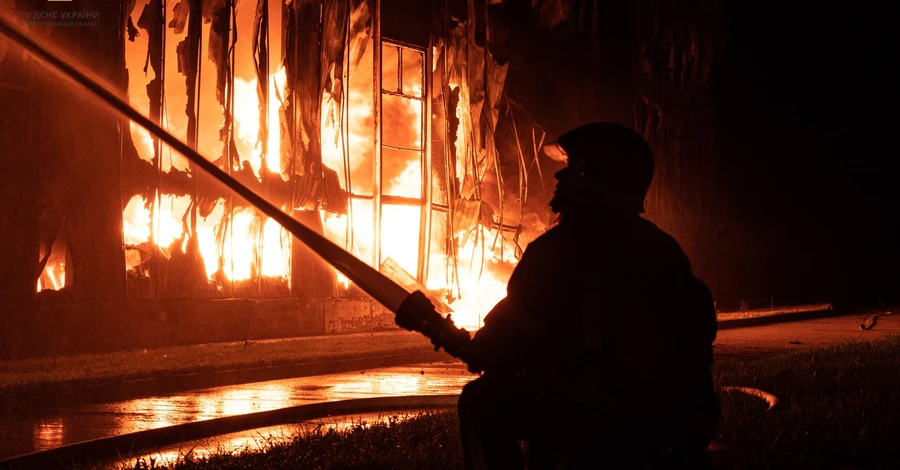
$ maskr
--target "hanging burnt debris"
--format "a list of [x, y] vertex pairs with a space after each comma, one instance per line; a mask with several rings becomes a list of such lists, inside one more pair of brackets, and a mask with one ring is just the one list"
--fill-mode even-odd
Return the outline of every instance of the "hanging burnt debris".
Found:
[[[508, 196], [495, 136], [501, 112], [507, 66], [497, 63], [486, 46], [490, 31], [487, 4], [459, 2], [445, 5], [384, 1], [257, 3], [251, 11], [225, 1], [200, 3], [185, 1], [158, 15], [155, 2], [144, 5], [138, 25], [147, 32], [145, 56], [158, 63], [147, 70], [149, 107], [182, 101], [166, 61], [175, 42], [176, 69], [184, 81], [185, 116], [167, 108], [157, 112], [166, 126], [209, 155], [222, 155], [216, 161], [244, 184], [292, 212], [294, 216], [375, 265], [391, 257], [404, 271], [460, 309], [473, 312], [502, 295], [504, 281], [526, 241], [517, 220], [525, 214], [528, 166], [534, 168], [536, 157], [514, 156], [516, 193]], [[274, 238], [265, 234], [265, 221], [220, 186], [159, 145], [142, 130], [132, 128], [124, 153], [125, 226], [148, 234], [126, 239], [131, 298], [195, 298], [288, 296], [305, 299], [361, 295], [302, 245], [289, 243], [282, 234]], [[252, 257], [237, 276], [234, 229], [240, 229]], [[265, 253], [273, 241], [286, 259], [267, 275]], [[236, 53], [242, 43], [250, 43], [249, 71]], [[212, 140], [204, 116], [220, 123], [216, 140]], [[215, 79], [214, 89], [202, 81], [204, 64]], [[489, 285], [490, 294], [474, 292], [477, 285]], [[165, 42], [155, 32], [166, 22]], [[286, 290], [260, 289], [275, 282]], [[529, 127], [532, 139], [543, 138], [533, 126]], [[198, 51], [206, 38], [207, 57]], [[153, 94], [161, 82], [162, 99]], [[240, 227], [242, 216], [254, 221]], [[137, 106], [143, 97], [131, 94]], [[477, 313], [467, 321], [478, 324]], [[253, 90], [241, 85], [253, 81]]]

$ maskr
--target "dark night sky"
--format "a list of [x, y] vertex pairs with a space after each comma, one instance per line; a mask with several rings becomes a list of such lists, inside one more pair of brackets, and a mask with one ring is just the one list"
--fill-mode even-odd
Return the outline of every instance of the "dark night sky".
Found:
[[812, 274], [806, 271], [830, 270], [835, 286], [845, 285], [850, 296], [861, 301], [894, 300], [900, 288], [898, 248], [900, 244], [897, 153], [895, 141], [896, 80], [893, 72], [897, 42], [894, 6], [867, 6], [859, 2], [807, 6], [767, 0], [763, 2], [732, 2], [727, 8], [729, 39], [718, 92], [719, 124], [723, 143], [720, 152], [729, 200], [745, 224], [777, 253], [775, 260], [798, 260], [778, 264], [785, 269], [774, 269], [773, 284]]

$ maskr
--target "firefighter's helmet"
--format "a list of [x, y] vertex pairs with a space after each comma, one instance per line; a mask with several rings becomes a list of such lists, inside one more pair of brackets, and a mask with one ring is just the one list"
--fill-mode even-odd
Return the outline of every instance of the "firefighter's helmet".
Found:
[[556, 160], [568, 161], [568, 166], [556, 175], [562, 181], [565, 177], [568, 195], [574, 202], [605, 205], [629, 212], [644, 213], [644, 200], [654, 174], [654, 154], [646, 140], [633, 130], [615, 123], [590, 123], [563, 134], [558, 140], [542, 147], [546, 155]]

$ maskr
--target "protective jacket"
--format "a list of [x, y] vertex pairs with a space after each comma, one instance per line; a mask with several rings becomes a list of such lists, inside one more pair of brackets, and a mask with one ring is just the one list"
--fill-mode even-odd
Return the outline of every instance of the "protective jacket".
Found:
[[661, 440], [688, 432], [694, 435], [710, 435], [714, 429], [719, 410], [711, 379], [712, 343], [716, 335], [716, 315], [711, 295], [705, 284], [694, 276], [688, 259], [674, 238], [637, 214], [601, 208], [588, 214], [566, 214], [561, 223], [530, 243], [508, 282], [507, 296], [485, 317], [484, 326], [474, 337], [477, 359], [485, 374], [526, 374], [551, 394], [598, 413], [606, 422], [640, 423], [643, 429], [656, 429]]

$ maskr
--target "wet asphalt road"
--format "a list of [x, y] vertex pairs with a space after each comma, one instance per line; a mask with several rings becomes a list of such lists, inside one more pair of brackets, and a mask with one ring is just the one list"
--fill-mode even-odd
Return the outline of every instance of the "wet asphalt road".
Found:
[[434, 363], [409, 366], [260, 382], [176, 393], [169, 395], [137, 399], [120, 402], [79, 406], [55, 416], [37, 418], [24, 416], [6, 420], [0, 428], [0, 459], [88, 440], [191, 422], [306, 404], [360, 398], [395, 396], [458, 394], [466, 383], [475, 377], [460, 363]]

